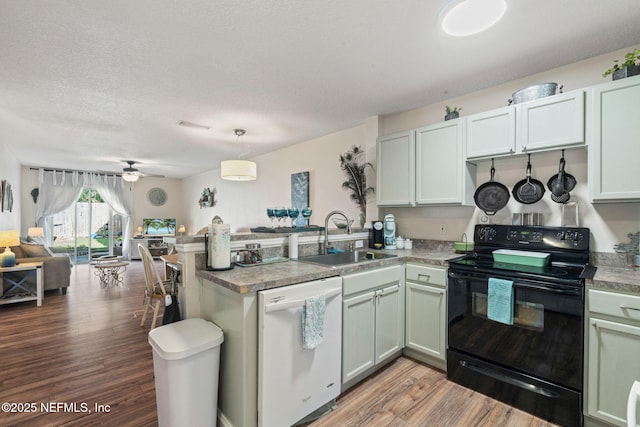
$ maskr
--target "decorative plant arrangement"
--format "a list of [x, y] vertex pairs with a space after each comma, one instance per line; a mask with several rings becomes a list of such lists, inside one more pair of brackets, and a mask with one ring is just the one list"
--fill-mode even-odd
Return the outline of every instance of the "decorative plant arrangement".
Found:
[[640, 74], [640, 49], [634, 49], [633, 51], [626, 54], [624, 62], [620, 63], [618, 60], [614, 60], [614, 66], [607, 70], [601, 75], [606, 78], [608, 75], [612, 75], [612, 79], [615, 80], [631, 76]]
[[362, 228], [366, 221], [366, 211], [367, 197], [371, 194], [375, 193], [375, 189], [371, 186], [367, 186], [366, 179], [366, 169], [369, 167], [373, 169], [372, 163], [366, 162], [361, 162], [361, 158], [364, 154], [362, 147], [353, 145], [352, 149], [340, 155], [340, 167], [345, 174], [346, 179], [342, 184], [342, 188], [351, 191], [350, 197], [352, 201], [356, 203], [360, 210], [359, 221]]
[[459, 117], [459, 113], [462, 109], [463, 108], [456, 107], [450, 108], [452, 107], [446, 106], [445, 109], [445, 114], [446, 112], [445, 118], [444, 116], [445, 121], [457, 118]]

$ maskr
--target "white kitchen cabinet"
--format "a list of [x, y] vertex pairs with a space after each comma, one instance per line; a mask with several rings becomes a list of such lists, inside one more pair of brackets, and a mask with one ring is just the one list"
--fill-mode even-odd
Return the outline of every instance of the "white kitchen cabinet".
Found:
[[415, 143], [416, 175], [416, 195], [415, 200], [417, 205], [473, 205], [473, 193], [475, 189], [475, 166], [465, 162], [464, 132], [464, 120], [456, 119], [416, 129]]
[[640, 380], [640, 322], [640, 296], [593, 289], [588, 289], [587, 327], [588, 331], [586, 380], [586, 408], [585, 415], [621, 427], [626, 426], [626, 404], [629, 391], [634, 380]]
[[382, 363], [401, 353], [404, 343], [404, 266], [393, 266], [343, 276], [343, 313], [342, 376], [343, 390], [351, 386], [371, 373]]
[[524, 153], [554, 149], [574, 147], [585, 143], [585, 92], [580, 90], [570, 92], [547, 97], [517, 105], [516, 114], [516, 141], [519, 152]]
[[486, 159], [502, 156], [575, 147], [585, 144], [585, 91], [577, 90], [511, 106], [476, 114], [466, 118], [466, 143], [467, 149], [466, 158], [470, 161]]
[[516, 151], [516, 111], [514, 106], [510, 106], [476, 114], [466, 117], [466, 128], [467, 160], [478, 159], [514, 154]]
[[378, 206], [409, 206], [413, 204], [415, 199], [415, 169], [414, 144], [415, 132], [411, 130], [380, 137], [377, 142], [377, 178], [376, 197]]
[[446, 371], [446, 365], [445, 361], [447, 324], [446, 289], [447, 271], [445, 267], [407, 264], [406, 269], [405, 350], [406, 355]]
[[592, 202], [609, 202], [640, 201], [640, 169], [637, 164], [640, 157], [640, 145], [638, 141], [640, 130], [639, 112], [640, 108], [640, 76], [613, 81], [592, 87], [592, 94], [593, 113], [590, 119], [592, 126], [592, 139], [589, 145], [589, 188]]

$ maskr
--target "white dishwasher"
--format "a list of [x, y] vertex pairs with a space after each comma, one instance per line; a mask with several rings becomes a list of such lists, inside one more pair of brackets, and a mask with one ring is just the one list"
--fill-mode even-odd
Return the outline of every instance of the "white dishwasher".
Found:
[[[263, 427], [275, 427], [290, 426], [338, 396], [340, 389], [341, 367], [342, 291], [342, 280], [339, 276], [325, 279], [258, 292], [259, 311], [258, 322], [259, 331], [258, 364], [258, 426]], [[324, 328], [322, 342], [312, 349], [303, 349], [303, 339], [302, 314], [307, 298], [324, 296]]]

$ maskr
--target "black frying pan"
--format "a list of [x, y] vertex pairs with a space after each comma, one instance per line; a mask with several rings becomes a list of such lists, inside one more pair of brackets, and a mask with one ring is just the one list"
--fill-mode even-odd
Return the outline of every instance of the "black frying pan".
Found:
[[515, 200], [523, 204], [532, 204], [538, 202], [543, 196], [545, 192], [544, 184], [538, 180], [531, 178], [531, 165], [530, 160], [531, 154], [528, 155], [528, 160], [525, 179], [521, 180], [513, 187], [512, 192]]
[[[550, 178], [547, 184], [549, 189], [556, 198], [560, 199], [564, 199], [566, 193], [570, 193], [575, 187], [577, 182], [574, 176], [565, 172], [565, 167], [564, 150], [562, 150], [562, 155], [560, 161], [558, 174], [555, 175]], [[566, 201], [553, 200], [560, 203], [566, 203]]]
[[498, 182], [494, 181], [495, 170], [494, 165], [494, 161], [492, 158], [491, 175], [490, 181], [486, 182], [476, 189], [474, 196], [475, 203], [486, 215], [491, 216], [496, 214], [500, 210], [506, 206], [510, 197], [509, 192], [506, 186]]

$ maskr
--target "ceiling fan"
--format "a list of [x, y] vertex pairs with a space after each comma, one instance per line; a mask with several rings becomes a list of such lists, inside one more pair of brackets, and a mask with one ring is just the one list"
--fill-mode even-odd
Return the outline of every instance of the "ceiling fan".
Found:
[[137, 181], [140, 177], [164, 177], [164, 175], [148, 174], [143, 173], [139, 171], [139, 169], [132, 167], [138, 162], [131, 160], [121, 160], [129, 165], [123, 168], [123, 171], [121, 175], [124, 180], [128, 182], [133, 182]]

